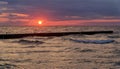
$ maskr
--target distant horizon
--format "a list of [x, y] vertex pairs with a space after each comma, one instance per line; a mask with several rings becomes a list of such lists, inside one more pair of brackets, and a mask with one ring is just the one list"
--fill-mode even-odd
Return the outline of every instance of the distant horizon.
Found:
[[43, 26], [37, 25], [0, 25], [0, 27], [47, 27], [60, 26], [120, 26], [120, 24], [103, 24], [105, 25], [99, 24], [90, 24], [88, 25], [43, 25], [45, 26], [41, 25]]

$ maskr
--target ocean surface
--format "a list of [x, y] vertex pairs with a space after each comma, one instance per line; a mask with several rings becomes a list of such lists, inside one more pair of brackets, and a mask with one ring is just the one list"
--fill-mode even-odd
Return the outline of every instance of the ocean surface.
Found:
[[106, 31], [111, 30], [115, 32], [112, 34], [104, 34], [84, 35], [72, 35], [57, 37], [52, 36], [50, 37], [35, 37], [37, 36], [32, 37], [28, 37], [16, 39], [0, 39], [0, 69], [120, 69], [120, 26], [73, 26], [69, 27], [65, 26], [60, 27], [56, 26], [57, 27], [0, 27], [0, 34], [7, 34], [28, 33], [55, 32], [73, 32], [92, 31]]

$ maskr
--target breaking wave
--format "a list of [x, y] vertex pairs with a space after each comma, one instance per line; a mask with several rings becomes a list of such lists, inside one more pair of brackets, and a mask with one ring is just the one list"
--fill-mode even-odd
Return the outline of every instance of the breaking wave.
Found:
[[74, 39], [70, 39], [68, 40], [80, 43], [87, 43], [100, 44], [106, 44], [114, 42], [116, 40], [78, 40]]

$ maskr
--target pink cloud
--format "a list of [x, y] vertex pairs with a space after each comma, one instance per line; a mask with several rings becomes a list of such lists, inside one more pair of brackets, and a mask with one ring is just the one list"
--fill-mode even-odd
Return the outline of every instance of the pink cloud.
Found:
[[0, 5], [8, 4], [8, 2], [2, 1], [0, 1]]
[[6, 22], [10, 20], [7, 18], [0, 18], [0, 24], [2, 22]]

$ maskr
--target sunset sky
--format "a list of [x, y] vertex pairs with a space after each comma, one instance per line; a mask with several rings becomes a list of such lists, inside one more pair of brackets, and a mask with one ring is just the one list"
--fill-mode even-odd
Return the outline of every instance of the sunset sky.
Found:
[[0, 26], [20, 26], [35, 26], [39, 25], [36, 23], [40, 20], [43, 21], [43, 25], [47, 26], [56, 25], [109, 25], [116, 24], [120, 25], [120, 0], [0, 0]]

